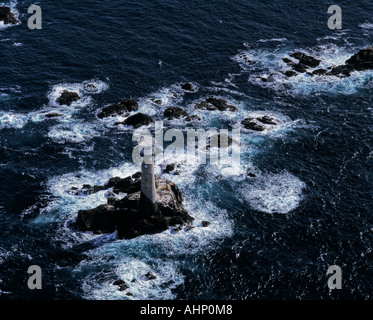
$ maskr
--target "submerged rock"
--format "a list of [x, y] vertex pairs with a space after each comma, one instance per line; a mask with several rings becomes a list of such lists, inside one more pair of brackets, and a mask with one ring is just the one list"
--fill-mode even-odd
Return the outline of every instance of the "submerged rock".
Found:
[[122, 179], [110, 179], [105, 187], [111, 186], [119, 188], [118, 183], [121, 183], [121, 190], [132, 191], [123, 198], [119, 199], [108, 198], [108, 204], [92, 209], [79, 211], [77, 221], [78, 228], [82, 231], [91, 231], [95, 233], [102, 233], [118, 231], [118, 238], [125, 239], [131, 239], [146, 234], [152, 234], [162, 232], [168, 229], [172, 226], [181, 225], [179, 226], [191, 225], [194, 219], [185, 210], [183, 206], [183, 195], [175, 184], [163, 178], [156, 178], [156, 184], [158, 199], [155, 213], [138, 211], [141, 194], [141, 184], [139, 184], [137, 179], [133, 180], [133, 176]]
[[16, 24], [19, 22], [16, 18], [10, 7], [2, 6], [0, 8], [0, 21], [3, 21], [5, 25], [6, 24]]
[[127, 113], [128, 112], [137, 111], [139, 108], [137, 101], [134, 99], [127, 99], [117, 104], [113, 104], [105, 107], [102, 110], [97, 116], [102, 119], [103, 118], [112, 116], [123, 115]]
[[57, 100], [58, 103], [62, 105], [70, 105], [74, 102], [80, 99], [80, 98], [79, 94], [75, 92], [71, 92], [67, 90], [64, 90], [61, 94], [59, 98]]

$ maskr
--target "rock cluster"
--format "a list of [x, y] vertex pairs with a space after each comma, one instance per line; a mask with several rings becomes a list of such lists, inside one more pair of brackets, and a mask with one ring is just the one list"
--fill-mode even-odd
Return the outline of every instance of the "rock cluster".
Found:
[[[329, 67], [326, 69], [322, 69], [322, 68], [311, 71], [310, 72], [309, 68], [315, 68], [319, 66], [322, 61], [311, 56], [305, 54], [301, 52], [296, 52], [289, 55], [299, 61], [295, 62], [288, 58], [284, 58], [283, 60], [286, 64], [292, 68], [292, 70], [288, 70], [284, 72], [285, 76], [290, 77], [296, 76], [299, 73], [306, 73], [310, 76], [318, 75], [319, 76], [324, 75], [328, 76], [349, 77], [353, 71], [373, 70], [373, 47], [369, 47], [361, 50], [348, 59], [345, 63], [346, 64], [333, 67]], [[263, 81], [267, 81], [269, 79], [263, 78]]]
[[183, 197], [181, 192], [175, 184], [163, 178], [156, 178], [156, 186], [158, 197], [156, 213], [139, 211], [139, 204], [141, 193], [141, 174], [137, 173], [129, 177], [123, 179], [119, 178], [110, 179], [104, 186], [83, 186], [85, 190], [89, 189], [93, 192], [104, 189], [113, 188], [113, 192], [118, 194], [123, 192], [127, 194], [124, 198], [118, 199], [118, 197], [109, 197], [106, 204], [101, 205], [96, 208], [87, 210], [81, 210], [78, 212], [77, 225], [81, 231], [91, 231], [95, 233], [110, 233], [117, 230], [118, 238], [123, 239], [131, 239], [146, 234], [152, 234], [162, 232], [173, 226], [190, 226], [194, 219], [185, 210], [183, 206]]

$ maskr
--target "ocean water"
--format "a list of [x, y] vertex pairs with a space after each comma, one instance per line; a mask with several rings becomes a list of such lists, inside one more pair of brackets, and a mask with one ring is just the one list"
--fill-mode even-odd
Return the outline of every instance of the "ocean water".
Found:
[[[343, 30], [329, 30], [327, 26], [329, 3], [322, 1], [247, 1], [225, 0], [205, 1], [135, 0], [38, 2], [43, 11], [43, 30], [28, 30], [27, 25], [29, 1], [4, 2], [13, 8], [22, 23], [15, 26], [0, 26], [0, 185], [0, 299], [351, 299], [372, 299], [373, 189], [373, 109], [372, 104], [373, 71], [354, 72], [350, 78], [297, 76], [287, 80], [277, 75], [286, 69], [282, 59], [295, 51], [302, 51], [323, 60], [321, 66], [338, 66], [360, 49], [372, 45], [373, 27], [373, 5], [369, 0], [344, 1], [341, 5], [343, 12]], [[198, 225], [204, 220], [211, 222], [210, 227], [175, 233], [170, 231], [129, 240], [117, 240], [116, 234], [100, 235], [78, 232], [73, 226], [78, 210], [92, 208], [106, 202], [105, 190], [91, 195], [74, 196], [65, 191], [73, 186], [79, 187], [85, 184], [104, 184], [110, 177], [130, 175], [140, 169], [132, 161], [132, 129], [114, 125], [122, 117], [100, 120], [96, 115], [104, 106], [129, 98], [137, 98], [141, 111], [161, 121], [164, 110], [170, 106], [181, 106], [200, 116], [202, 121], [190, 124], [180, 121], [163, 121], [166, 128], [237, 129], [244, 118], [269, 115], [281, 120], [280, 125], [262, 132], [254, 132], [241, 128], [241, 162], [239, 166], [182, 164], [179, 176], [166, 174], [165, 177], [177, 183], [184, 195], [186, 208]], [[193, 105], [211, 95], [222, 98], [238, 107], [238, 112], [193, 111]], [[330, 265], [340, 265], [343, 276], [343, 290], [329, 291], [327, 271]], [[43, 289], [31, 291], [27, 287], [29, 265], [39, 265], [43, 272]], [[83, 98], [68, 107], [59, 105], [56, 100], [63, 89], [77, 92]], [[130, 297], [111, 284], [118, 278], [130, 283]], [[186, 82], [193, 83], [197, 90], [192, 93], [184, 92], [179, 85]], [[147, 282], [142, 276], [150, 271], [158, 278]], [[49, 119], [45, 115], [50, 112], [62, 113], [61, 117]], [[87, 90], [88, 83], [95, 84], [97, 91]], [[263, 82], [259, 78], [272, 76], [273, 81]], [[257, 174], [255, 179], [245, 175], [249, 171]]]

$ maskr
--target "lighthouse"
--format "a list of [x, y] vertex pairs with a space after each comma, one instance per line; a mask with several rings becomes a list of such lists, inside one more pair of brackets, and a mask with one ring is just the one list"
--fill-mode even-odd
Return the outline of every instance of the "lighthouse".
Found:
[[147, 215], [151, 215], [155, 213], [157, 209], [157, 194], [155, 182], [154, 167], [154, 154], [153, 149], [154, 145], [152, 140], [151, 148], [145, 148], [143, 155], [143, 161], [141, 165], [141, 194], [139, 204], [139, 212]]

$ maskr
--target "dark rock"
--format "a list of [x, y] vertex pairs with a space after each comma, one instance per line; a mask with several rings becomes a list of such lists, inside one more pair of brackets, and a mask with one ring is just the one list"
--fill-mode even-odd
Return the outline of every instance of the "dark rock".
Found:
[[211, 223], [207, 221], [202, 221], [201, 223], [201, 227], [207, 227], [211, 225]]
[[294, 62], [290, 59], [288, 58], [283, 58], [282, 60], [286, 63], [289, 64]]
[[195, 105], [195, 109], [199, 109], [212, 111], [216, 110], [216, 106], [215, 108], [214, 106], [210, 104], [205, 101], [203, 101]]
[[134, 294], [130, 293], [132, 292], [127, 292], [126, 295], [132, 297], [134, 297]]
[[196, 120], [200, 121], [202, 120], [199, 116], [195, 115], [191, 115], [193, 116], [188, 116], [184, 119], [187, 119], [185, 120], [189, 122], [190, 121]]
[[112, 205], [117, 209], [132, 210], [137, 210], [139, 201], [140, 201], [141, 193], [142, 192], [138, 191], [130, 194], [119, 200], [115, 200], [111, 199], [107, 202]]
[[194, 86], [190, 83], [184, 83], [186, 84], [182, 84], [181, 87], [183, 90], [187, 91], [194, 92], [195, 90]]
[[264, 124], [273, 125], [277, 125], [277, 123], [274, 118], [268, 116], [265, 116], [261, 117], [255, 118], [259, 121]]
[[350, 76], [352, 71], [353, 71], [349, 66], [341, 65], [342, 66], [338, 66], [331, 69], [331, 71], [326, 74], [326, 75], [342, 77], [346, 77]]
[[131, 283], [133, 283], [137, 282], [137, 278], [136, 280], [135, 278], [131, 280]]
[[1, 6], [3, 7], [0, 7], [0, 21], [3, 21], [5, 25], [6, 24], [16, 24], [19, 22], [16, 18], [14, 14], [11, 10], [11, 8], [5, 6]]
[[127, 114], [127, 112], [137, 111], [139, 108], [137, 101], [134, 99], [128, 99], [116, 104], [114, 104], [104, 107], [101, 112], [97, 116], [102, 119], [102, 118], [107, 117], [119, 115], [123, 115]]
[[300, 63], [291, 63], [293, 64], [289, 64], [293, 69], [299, 73], [303, 73], [307, 72], [307, 69], [308, 67]]
[[85, 231], [92, 231], [97, 233], [118, 231], [118, 237], [122, 239], [129, 239], [146, 234], [152, 234], [162, 232], [174, 226], [186, 226], [191, 225], [194, 219], [186, 212], [183, 206], [183, 197], [181, 192], [175, 184], [162, 178], [156, 178], [156, 183], [158, 200], [155, 213], [140, 212], [138, 209], [141, 196], [141, 181], [139, 175], [137, 174], [122, 179], [120, 178], [112, 178], [103, 186], [106, 188], [112, 187], [121, 192], [132, 191], [122, 199], [108, 198], [108, 204], [100, 206], [94, 209], [86, 210], [80, 210], [78, 213], [77, 224], [80, 230]]
[[346, 65], [352, 69], [359, 71], [368, 70], [373, 69], [373, 47], [369, 47], [371, 48], [366, 48], [361, 50], [356, 54], [346, 61]]
[[123, 178], [118, 177], [112, 178], [103, 186], [107, 189], [109, 188], [113, 188], [113, 192], [116, 194], [122, 193], [126, 193], [128, 194], [140, 191], [141, 189], [141, 172], [138, 172], [131, 176]]
[[211, 97], [207, 99], [206, 100], [199, 103], [195, 106], [196, 109], [200, 109], [212, 111], [218, 110], [221, 111], [238, 111], [237, 107], [230, 105], [224, 99], [214, 98], [216, 97]]
[[315, 70], [311, 73], [314, 75], [325, 75], [328, 71], [325, 69], [318, 69], [316, 70]]
[[298, 75], [298, 73], [292, 70], [287, 70], [285, 73], [286, 76], [288, 77], [292, 77]]
[[311, 56], [309, 56], [301, 52], [296, 52], [290, 55], [290, 56], [295, 58], [300, 61], [299, 62], [300, 64], [313, 68], [318, 67], [321, 61]]
[[155, 280], [157, 277], [153, 274], [149, 272], [147, 274], [143, 275], [143, 278], [148, 281], [151, 280]]
[[264, 131], [266, 128], [262, 125], [258, 124], [253, 118], [247, 118], [241, 122], [243, 126], [247, 129], [253, 130], [256, 131]]
[[150, 99], [153, 103], [158, 105], [162, 105], [162, 100], [161, 99], [157, 99], [153, 97], [154, 98], [150, 98]]
[[205, 102], [209, 103], [221, 111], [227, 111], [225, 110], [232, 111], [236, 111], [238, 110], [236, 106], [230, 105], [224, 99], [214, 98], [216, 97], [211, 97], [205, 100], [207, 101]]
[[75, 187], [72, 187], [68, 190], [66, 192], [73, 195], [80, 196], [85, 195], [89, 195], [94, 193], [98, 193], [96, 192], [107, 189], [103, 186], [93, 185], [95, 186], [87, 185], [82, 185], [84, 186], [80, 189]]
[[98, 207], [93, 209], [85, 210], [79, 210], [78, 214], [77, 223], [78, 226], [81, 231], [91, 231], [97, 233], [111, 233], [115, 231], [117, 220], [117, 214], [114, 206], [108, 205], [101, 205]]
[[119, 289], [117, 290], [122, 291], [124, 291], [128, 289], [129, 287], [126, 282], [120, 279], [121, 280], [117, 280], [113, 282], [113, 285], [118, 286]]
[[55, 112], [52, 112], [45, 114], [45, 117], [49, 118], [53, 118], [63, 116], [61, 113]]
[[171, 120], [177, 118], [190, 117], [189, 113], [185, 110], [182, 109], [178, 107], [170, 107], [166, 109], [164, 113], [164, 116], [168, 118], [168, 120]]
[[58, 103], [62, 105], [70, 105], [74, 102], [80, 99], [80, 96], [75, 92], [71, 92], [65, 89], [57, 100]]
[[168, 173], [170, 173], [175, 170], [176, 166], [176, 164], [174, 163], [172, 164], [167, 164], [166, 168], [163, 170], [163, 172]]
[[135, 128], [141, 127], [142, 126], [146, 126], [152, 123], [154, 123], [154, 119], [150, 116], [146, 114], [140, 113], [134, 114], [136, 115], [131, 116], [124, 121], [123, 124], [127, 125], [132, 126]]
[[256, 178], [256, 175], [254, 173], [250, 172], [249, 173], [248, 171], [247, 176], [251, 178]]

